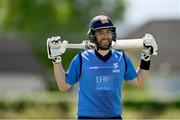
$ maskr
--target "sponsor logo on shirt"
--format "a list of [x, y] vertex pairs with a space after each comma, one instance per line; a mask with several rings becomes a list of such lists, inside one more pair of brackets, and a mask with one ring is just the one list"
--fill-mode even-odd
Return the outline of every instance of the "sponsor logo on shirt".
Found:
[[99, 69], [99, 67], [97, 66], [92, 66], [94, 67], [89, 67], [89, 69]]
[[104, 75], [100, 76], [96, 76], [96, 90], [99, 91], [103, 90], [104, 91], [109, 91], [113, 90], [113, 76], [109, 75]]
[[119, 73], [120, 72], [118, 63], [113, 63], [113, 66], [92, 66], [88, 68], [92, 70], [103, 69], [113, 69], [112, 72], [115, 73]]
[[111, 66], [91, 66], [93, 67], [89, 67], [89, 69], [109, 69], [113, 67]]

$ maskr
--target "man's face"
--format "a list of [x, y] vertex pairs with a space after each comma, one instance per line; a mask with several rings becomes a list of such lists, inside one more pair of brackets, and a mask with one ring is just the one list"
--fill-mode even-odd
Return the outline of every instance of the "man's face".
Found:
[[99, 49], [103, 50], [107, 50], [110, 49], [111, 44], [112, 40], [112, 29], [100, 29], [95, 32], [95, 33], [97, 41], [97, 43], [99, 46], [98, 45]]

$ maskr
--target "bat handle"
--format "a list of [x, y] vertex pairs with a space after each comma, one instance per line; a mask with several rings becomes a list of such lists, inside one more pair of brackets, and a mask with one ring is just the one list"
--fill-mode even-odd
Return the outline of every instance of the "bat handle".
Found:
[[88, 40], [84, 40], [82, 44], [84, 45], [84, 49], [86, 50], [90, 48], [90, 41]]
[[95, 47], [95, 45], [88, 40], [84, 40], [83, 43], [85, 51], [86, 50], [90, 49], [94, 49]]

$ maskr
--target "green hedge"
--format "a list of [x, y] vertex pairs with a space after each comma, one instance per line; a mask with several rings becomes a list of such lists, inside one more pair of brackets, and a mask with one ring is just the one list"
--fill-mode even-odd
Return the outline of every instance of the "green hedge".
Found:
[[[76, 115], [77, 106], [76, 101], [76, 96], [70, 92], [65, 93], [57, 92], [48, 92], [48, 93], [33, 95], [28, 97], [24, 97], [13, 99], [15, 98], [1, 99], [0, 102], [0, 112], [1, 114], [0, 119], [9, 118], [14, 118], [18, 119], [25, 118], [48, 118], [46, 119], [53, 118], [72, 118], [72, 115], [75, 119]], [[129, 114], [124, 117], [129, 116], [130, 111], [128, 110], [131, 110], [137, 114], [137, 115], [140, 114], [139, 116], [143, 116], [141, 114], [143, 114], [143, 115], [148, 118], [153, 116], [158, 117], [154, 115], [157, 115], [155, 114], [162, 115], [165, 113], [170, 110], [170, 111], [175, 110], [175, 112], [180, 110], [180, 101], [179, 99], [172, 101], [164, 102], [156, 100], [148, 99], [129, 99], [125, 98], [127, 99], [123, 99], [123, 108], [125, 112]], [[151, 116], [145, 116], [145, 114], [149, 115]], [[132, 116], [131, 113], [130, 116]]]
[[[68, 101], [62, 101], [58, 100], [53, 102], [45, 101], [44, 102], [42, 101], [40, 102], [35, 100], [25, 99], [20, 99], [18, 100], [12, 101], [4, 100], [0, 100], [0, 109], [3, 110], [13, 109], [16, 110], [20, 110], [24, 109], [28, 107], [45, 106], [55, 106], [60, 108], [58, 109], [65, 110], [63, 111], [68, 112], [71, 105], [75, 104], [71, 102], [67, 100]], [[123, 101], [123, 106], [125, 107], [137, 109], [148, 109], [156, 111], [160, 111], [165, 109], [168, 108], [173, 108], [180, 109], [180, 100], [176, 100], [176, 101], [167, 102], [153, 101]]]

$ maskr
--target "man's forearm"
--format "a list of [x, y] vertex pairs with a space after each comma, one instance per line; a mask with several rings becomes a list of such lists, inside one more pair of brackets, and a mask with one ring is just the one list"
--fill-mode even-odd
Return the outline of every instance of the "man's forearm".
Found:
[[144, 85], [144, 81], [147, 77], [149, 74], [149, 70], [146, 70], [138, 68], [137, 71], [137, 85], [138, 87], [142, 87]]
[[144, 85], [144, 81], [147, 77], [149, 73], [150, 65], [151, 61], [150, 63], [150, 60], [146, 61], [142, 59], [141, 60], [140, 65], [138, 69], [137, 70], [137, 87], [142, 87]]
[[61, 91], [65, 91], [69, 89], [69, 87], [65, 81], [66, 80], [65, 73], [64, 69], [61, 63], [62, 62], [54, 64], [53, 63], [54, 67], [54, 72], [55, 78], [59, 88]]

